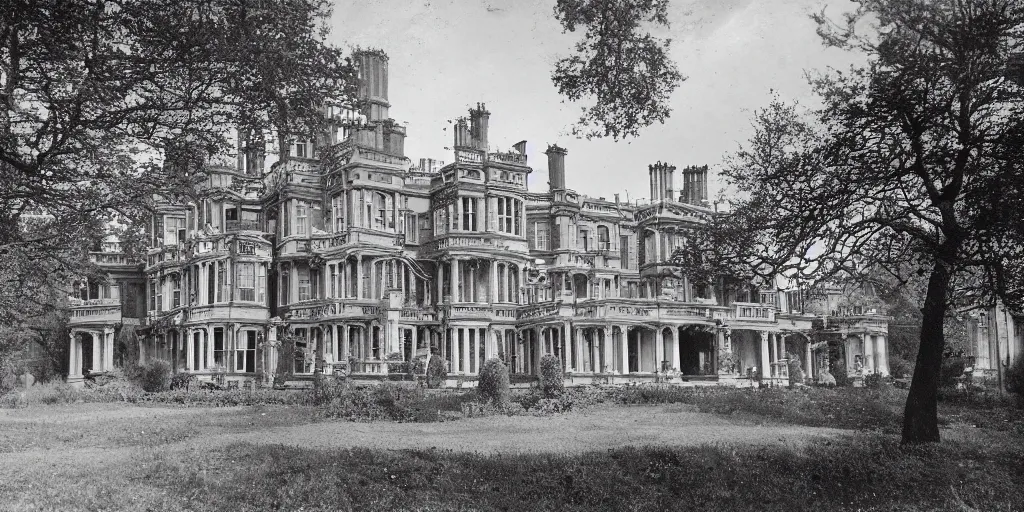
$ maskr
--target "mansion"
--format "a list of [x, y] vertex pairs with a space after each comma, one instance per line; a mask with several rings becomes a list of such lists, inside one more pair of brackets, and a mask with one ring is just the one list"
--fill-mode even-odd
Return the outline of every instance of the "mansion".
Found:
[[[416, 165], [404, 154], [405, 128], [389, 117], [387, 57], [379, 52], [359, 52], [359, 116], [339, 115], [328, 134], [280, 150], [288, 155], [268, 167], [262, 153], [246, 152], [247, 141], [240, 140], [237, 156], [211, 160], [194, 202], [175, 202], [158, 198], [143, 262], [130, 261], [111, 238], [91, 257], [109, 276], [104, 282], [80, 282], [71, 298], [70, 382], [81, 382], [88, 374], [112, 369], [123, 329], [135, 329], [140, 362], [164, 358], [178, 371], [246, 387], [267, 385], [284, 367], [290, 381], [307, 381], [317, 372], [345, 372], [353, 380], [384, 380], [395, 362], [440, 357], [446, 362], [450, 380], [472, 384], [486, 359], [500, 357], [509, 364], [515, 382], [528, 382], [539, 374], [539, 358], [550, 353], [561, 359], [568, 383], [689, 382], [749, 382], [751, 378], [787, 380], [790, 358], [800, 359], [806, 378], [817, 378], [828, 362], [807, 335], [823, 310], [811, 308], [800, 291], [722, 277], [711, 283], [690, 282], [671, 258], [691, 228], [717, 213], [707, 200], [708, 166], [677, 168], [661, 161], [649, 166], [650, 200], [632, 203], [583, 195], [566, 184], [567, 150], [551, 144], [546, 151], [549, 182], [546, 190], [529, 190], [525, 140], [508, 152], [491, 151], [488, 138], [490, 112], [480, 103], [454, 124], [454, 161], [446, 165], [425, 158]], [[848, 372], [888, 374], [887, 316], [830, 296], [827, 323], [842, 335]]]

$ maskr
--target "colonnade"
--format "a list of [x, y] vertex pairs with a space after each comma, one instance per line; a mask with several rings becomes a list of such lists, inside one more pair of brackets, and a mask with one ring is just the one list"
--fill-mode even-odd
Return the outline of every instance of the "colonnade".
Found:
[[[463, 258], [452, 258], [446, 266], [440, 263], [437, 267], [437, 296], [444, 298], [444, 284], [448, 282], [450, 294], [448, 301], [452, 303], [475, 303], [479, 302], [500, 303], [524, 303], [521, 290], [525, 287], [525, 276], [521, 264], [495, 259]], [[473, 260], [487, 261], [489, 268], [489, 280], [487, 293], [480, 293], [478, 283], [478, 271], [468, 263]]]
[[91, 338], [91, 359], [89, 367], [91, 372], [104, 372], [114, 370], [114, 327], [105, 327], [100, 329], [73, 328], [69, 335], [69, 380], [79, 380], [83, 377], [84, 355], [82, 334], [88, 334]]

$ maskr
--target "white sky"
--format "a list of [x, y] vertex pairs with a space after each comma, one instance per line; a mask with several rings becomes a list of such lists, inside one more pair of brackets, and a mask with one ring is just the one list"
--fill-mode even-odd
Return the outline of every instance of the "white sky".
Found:
[[[452, 162], [450, 120], [466, 114], [469, 107], [483, 101], [491, 113], [489, 144], [504, 151], [520, 140], [528, 139], [528, 161], [534, 169], [528, 187], [535, 191], [547, 190], [547, 158], [542, 153], [550, 142], [566, 148], [566, 186], [584, 194], [609, 198], [616, 192], [634, 199], [649, 195], [647, 165], [662, 160], [680, 167], [707, 164], [715, 167], [749, 137], [752, 112], [768, 103], [772, 88], [784, 99], [814, 104], [804, 72], [833, 66], [845, 70], [855, 57], [822, 46], [808, 15], [825, 7], [823, 0], [672, 0], [670, 11], [672, 55], [683, 75], [688, 77], [671, 96], [672, 114], [667, 123], [650, 127], [626, 142], [576, 139], [568, 131], [580, 108], [562, 101], [549, 77], [555, 60], [570, 53], [577, 34], [563, 34], [552, 14], [555, 0], [335, 0], [332, 39], [337, 45], [381, 48], [390, 55], [389, 94], [392, 117], [408, 126], [406, 153], [414, 162], [426, 157]], [[835, 18], [855, 5], [850, 1], [837, 0], [826, 11]], [[719, 188], [712, 178], [710, 199]]]

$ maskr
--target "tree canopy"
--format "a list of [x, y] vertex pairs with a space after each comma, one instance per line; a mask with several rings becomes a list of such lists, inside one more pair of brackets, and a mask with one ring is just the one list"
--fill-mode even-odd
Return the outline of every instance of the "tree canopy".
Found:
[[732, 160], [722, 174], [742, 194], [729, 215], [712, 220], [697, 246], [713, 251], [712, 271], [734, 266], [765, 275], [790, 275], [811, 281], [883, 270], [904, 283], [915, 276], [927, 281], [916, 366], [905, 413], [903, 442], [939, 441], [936, 404], [939, 372], [944, 344], [943, 319], [951, 306], [1002, 301], [1019, 307], [1024, 296], [1024, 216], [1019, 215], [1024, 202], [1024, 89], [1008, 76], [1008, 64], [1023, 46], [1024, 6], [1013, 0], [865, 0], [839, 24], [823, 15], [814, 16], [825, 44], [867, 54], [868, 64], [845, 71], [831, 70], [811, 78], [823, 107], [809, 112], [777, 99], [755, 115], [753, 138]]
[[670, 114], [669, 97], [684, 79], [668, 54], [671, 40], [654, 37], [646, 28], [670, 26], [666, 11], [670, 0], [558, 0], [554, 12], [564, 31], [571, 32], [581, 29], [585, 33], [575, 47], [575, 53], [558, 61], [552, 74], [552, 79], [560, 94], [572, 101], [589, 100], [593, 104], [582, 108], [581, 118], [573, 127], [573, 135], [589, 138], [611, 137], [616, 140], [638, 136], [641, 129], [657, 122], [663, 124]]
[[[188, 188], [212, 157], [237, 151], [264, 152], [266, 138], [276, 135], [279, 148], [287, 148], [290, 138], [314, 138], [323, 126], [325, 107], [333, 102], [350, 104], [355, 90], [355, 68], [341, 50], [325, 42], [331, 3], [327, 0], [11, 0], [0, 5], [0, 252], [6, 284], [33, 274], [17, 261], [47, 261], [46, 271], [62, 270], [60, 276], [88, 272], [85, 256], [91, 241], [100, 238], [110, 219], [143, 219], [155, 192]], [[5, 322], [30, 316], [24, 300], [2, 301], [0, 316]], [[22, 287], [13, 289], [25, 295], [35, 291]]]

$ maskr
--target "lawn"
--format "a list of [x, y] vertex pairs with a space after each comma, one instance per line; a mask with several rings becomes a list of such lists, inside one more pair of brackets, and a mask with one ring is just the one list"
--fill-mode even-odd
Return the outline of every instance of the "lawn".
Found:
[[683, 391], [630, 390], [606, 396], [604, 402], [561, 414], [474, 417], [444, 422], [352, 422], [323, 418], [312, 406], [284, 405], [211, 408], [113, 403], [82, 403], [0, 410], [0, 510], [688, 510], [1023, 510], [1024, 438], [1020, 410], [998, 402], [949, 401], [943, 405], [943, 444], [906, 448], [898, 445], [900, 391], [841, 389], [798, 391], [687, 390]]

